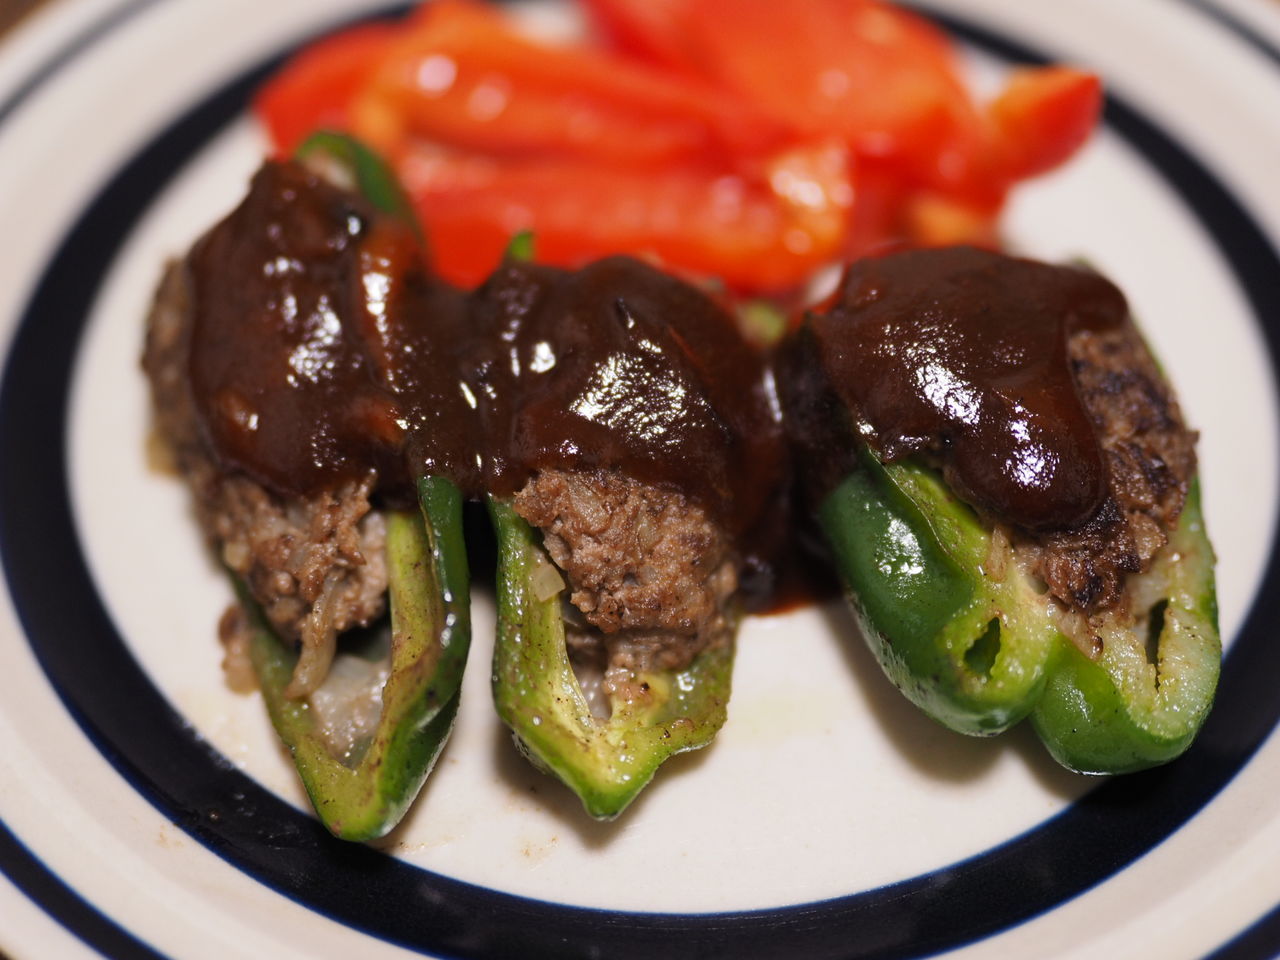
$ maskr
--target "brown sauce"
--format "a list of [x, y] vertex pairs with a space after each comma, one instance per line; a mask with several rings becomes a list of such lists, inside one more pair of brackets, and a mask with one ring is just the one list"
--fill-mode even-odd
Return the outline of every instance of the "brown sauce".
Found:
[[305, 495], [366, 474], [371, 466], [392, 473], [402, 435], [392, 396], [381, 385], [352, 322], [365, 308], [360, 257], [361, 240], [370, 232], [375, 218], [366, 206], [292, 164], [268, 163], [256, 174], [245, 202], [196, 244], [187, 261], [193, 302], [189, 367], [195, 405], [211, 449], [225, 467], [245, 472], [260, 483], [287, 494]]
[[[1067, 340], [1077, 330], [1104, 331], [1129, 323], [1125, 298], [1113, 284], [1092, 272], [1020, 260], [970, 247], [908, 252], [859, 262], [850, 268], [829, 310], [809, 316], [805, 358], [792, 364], [793, 375], [824, 381], [798, 385], [810, 408], [832, 392], [853, 419], [848, 425], [886, 462], [921, 453], [938, 459], [952, 488], [967, 501], [997, 517], [1031, 531], [1066, 529], [1082, 524], [1097, 512], [1108, 494], [1105, 458], [1093, 423], [1079, 398], [1067, 351]], [[825, 443], [820, 431], [831, 426], [799, 420], [810, 448]]]
[[735, 535], [748, 529], [778, 488], [784, 461], [780, 426], [765, 391], [763, 362], [739, 335], [730, 316], [705, 294], [636, 260], [617, 256], [572, 272], [518, 262], [503, 266], [476, 294], [472, 312], [478, 330], [466, 366], [473, 393], [494, 399], [485, 406], [486, 488], [499, 494], [513, 493], [534, 469], [619, 467], [640, 481], [673, 487], [706, 509]]
[[430, 278], [413, 233], [293, 164], [265, 165], [242, 205], [198, 243], [187, 262], [196, 305], [190, 354], [191, 383], [210, 446], [226, 469], [239, 470], [282, 493], [306, 495], [376, 469], [382, 496], [403, 497], [414, 474], [447, 474], [470, 496], [513, 494], [537, 469], [616, 467], [645, 482], [669, 486], [702, 506], [740, 542], [771, 512], [786, 470], [781, 425], [767, 391], [764, 361], [741, 339], [729, 314], [707, 295], [634, 259], [612, 257], [575, 272], [510, 262], [470, 295], [447, 288]]

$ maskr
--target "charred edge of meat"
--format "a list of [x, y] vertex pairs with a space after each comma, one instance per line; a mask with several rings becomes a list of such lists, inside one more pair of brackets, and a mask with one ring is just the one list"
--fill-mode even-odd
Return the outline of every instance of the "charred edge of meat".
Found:
[[701, 651], [731, 642], [729, 606], [737, 587], [737, 566], [726, 534], [698, 507], [678, 492], [639, 482], [616, 470], [585, 471], [544, 470], [536, 473], [514, 498], [515, 510], [542, 533], [547, 552], [568, 581], [567, 644], [590, 701], [596, 682], [605, 694], [631, 699], [644, 695], [635, 678], [642, 672], [684, 669]]
[[1168, 532], [1177, 525], [1196, 468], [1195, 433], [1186, 428], [1177, 402], [1136, 329], [1130, 325], [1116, 331], [1076, 333], [1067, 345], [1081, 400], [1094, 423], [1106, 461], [1109, 495], [1097, 515], [1081, 528], [1046, 535], [1039, 543], [1033, 567], [1055, 596], [1074, 610], [1093, 611], [1117, 607], [1124, 597], [1126, 575], [1148, 571], [1155, 556], [1168, 543]]
[[1110, 332], [1077, 332], [1068, 340], [1068, 351], [1080, 398], [1096, 429], [1106, 462], [1107, 495], [1099, 511], [1081, 527], [1036, 535], [989, 520], [1008, 541], [1025, 569], [1045, 583], [1046, 590], [1070, 612], [1088, 615], [1121, 609], [1125, 600], [1127, 576], [1147, 571], [1179, 519], [1196, 465], [1196, 433], [1186, 428], [1178, 404], [1136, 329], [1129, 325]]

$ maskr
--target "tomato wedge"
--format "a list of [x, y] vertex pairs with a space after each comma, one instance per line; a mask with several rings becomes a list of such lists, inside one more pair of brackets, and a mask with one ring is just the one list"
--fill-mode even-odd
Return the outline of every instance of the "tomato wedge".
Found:
[[698, 55], [690, 40], [688, 10], [688, 0], [583, 0], [583, 4], [597, 29], [613, 49], [625, 55], [655, 64], [678, 73], [691, 74], [698, 72]]
[[995, 101], [980, 109], [964, 85], [953, 43], [930, 22], [881, 0], [582, 0], [598, 34], [613, 43], [546, 43], [528, 37], [500, 8], [473, 0], [431, 0], [397, 23], [377, 23], [342, 32], [295, 57], [254, 102], [278, 149], [288, 151], [313, 128], [330, 127], [353, 132], [391, 160], [408, 186], [446, 279], [469, 285], [489, 274], [515, 232], [535, 230], [539, 257], [568, 266], [617, 251], [653, 255], [674, 269], [720, 277], [730, 286], [755, 293], [795, 289], [823, 266], [895, 244], [996, 243], [998, 216], [1014, 183], [1052, 168], [1077, 151], [1097, 121], [1103, 97], [1096, 76], [1064, 67], [1018, 71]]
[[769, 150], [780, 142], [785, 129], [745, 103], [706, 84], [672, 77], [669, 73], [583, 46], [554, 46], [525, 38], [490, 8], [462, 0], [439, 0], [425, 7], [392, 44], [355, 105], [359, 127], [374, 131], [374, 142], [384, 144], [412, 136], [496, 155], [527, 156], [532, 153], [589, 158], [615, 165], [649, 168], [704, 161], [711, 154], [723, 159]]
[[350, 130], [349, 104], [378, 66], [397, 34], [398, 25], [388, 22], [373, 22], [360, 25], [319, 40], [296, 55], [258, 91], [253, 103], [254, 110], [261, 119], [280, 155], [290, 155], [310, 133], [320, 129]]
[[1065, 67], [1049, 67], [1016, 71], [1002, 93], [988, 108], [993, 168], [998, 175], [1010, 181], [1032, 177], [1060, 165], [1080, 148], [1096, 125], [1101, 113], [1103, 98], [1100, 80], [1096, 75]]
[[571, 267], [616, 252], [650, 255], [668, 267], [697, 275], [716, 276], [738, 290], [777, 290], [802, 286], [816, 269], [838, 257], [847, 227], [853, 193], [846, 152], [837, 144], [806, 145], [772, 159], [758, 178], [711, 169], [681, 168], [644, 173], [560, 157], [505, 162], [417, 143], [398, 159], [399, 172], [433, 243], [434, 266], [445, 280], [464, 286], [476, 285], [495, 268], [512, 236], [526, 228], [536, 231], [538, 260]]
[[860, 155], [894, 159], [926, 182], [945, 181], [961, 159], [954, 154], [973, 147], [979, 119], [959, 76], [954, 53], [946, 37], [925, 20], [876, 0], [812, 0], [786, 5], [784, 16], [773, 0], [693, 0], [686, 11], [694, 44], [705, 59], [707, 74], [772, 115], [809, 134], [842, 136]]

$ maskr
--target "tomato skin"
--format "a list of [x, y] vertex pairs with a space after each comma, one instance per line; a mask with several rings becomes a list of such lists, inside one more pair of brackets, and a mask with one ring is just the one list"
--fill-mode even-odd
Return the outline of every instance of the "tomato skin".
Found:
[[806, 0], [786, 5], [784, 17], [775, 0], [692, 0], [688, 14], [693, 42], [705, 59], [707, 74], [772, 115], [805, 132], [841, 136], [858, 153], [927, 167], [975, 124], [977, 116], [958, 74], [954, 53], [946, 37], [928, 22], [877, 0]]
[[1096, 75], [1066, 67], [1023, 69], [1013, 74], [1003, 92], [988, 108], [993, 165], [999, 176], [1009, 181], [1027, 178], [1046, 172], [1063, 163], [1081, 147], [1097, 124], [1102, 111], [1103, 97], [1101, 82]]
[[266, 127], [272, 142], [280, 155], [289, 155], [311, 133], [320, 129], [350, 130], [351, 125], [348, 110], [351, 101], [376, 69], [397, 35], [398, 25], [388, 22], [373, 22], [353, 27], [320, 40], [298, 53], [258, 91], [253, 102], [253, 109]]
[[926, 191], [920, 191], [913, 194], [903, 207], [903, 229], [915, 245], [936, 247], [941, 246], [968, 245], [999, 249], [997, 224], [1002, 201], [985, 201]]
[[892, 162], [901, 178], [935, 194], [924, 206], [951, 192], [953, 205], [977, 208], [999, 203], [1013, 182], [1046, 172], [1072, 156], [1098, 122], [1103, 97], [1097, 76], [1062, 66], [1015, 71], [1003, 93], [983, 110], [976, 106], [963, 83], [954, 48], [944, 33], [924, 19], [879, 0], [812, 0], [782, 5], [773, 0], [585, 0], [593, 18], [624, 52], [686, 72], [700, 72], [710, 81], [730, 89], [777, 120], [805, 134], [841, 135], [864, 162]]
[[699, 73], [697, 52], [690, 43], [688, 8], [688, 0], [583, 0], [583, 4], [594, 25], [613, 49], [629, 57], [651, 63], [681, 74]]
[[362, 91], [355, 109], [380, 144], [413, 136], [496, 155], [526, 156], [532, 153], [590, 158], [616, 165], [650, 168], [704, 161], [711, 153], [728, 162], [737, 156], [769, 150], [786, 138], [787, 129], [747, 104], [699, 80], [673, 77], [669, 72], [583, 46], [555, 46], [526, 39], [490, 8], [465, 0], [437, 0], [423, 8], [397, 38]]
[[512, 235], [526, 229], [536, 230], [537, 260], [574, 268], [598, 257], [621, 252], [650, 256], [668, 268], [695, 275], [716, 276], [737, 290], [781, 290], [802, 286], [815, 270], [837, 258], [847, 229], [852, 191], [844, 149], [832, 144], [812, 144], [775, 157], [758, 177], [690, 167], [654, 172], [640, 172], [557, 158], [499, 161], [422, 146], [399, 158], [398, 168], [433, 245], [435, 267], [444, 279], [463, 286], [475, 286], [496, 267]]
[[963, 85], [953, 44], [932, 23], [879, 0], [580, 0], [610, 47], [587, 43], [551, 44], [528, 39], [499, 8], [473, 0], [431, 0], [397, 23], [374, 23], [337, 34], [296, 56], [259, 94], [254, 105], [281, 153], [319, 126], [351, 131], [393, 162], [415, 201], [445, 279], [472, 286], [493, 270], [514, 233], [535, 230], [539, 258], [570, 267], [613, 252], [654, 255], [669, 268], [719, 277], [731, 288], [762, 293], [798, 288], [824, 266], [902, 244], [997, 243], [998, 214], [1015, 182], [1051, 169], [1077, 150], [1098, 120], [1103, 96], [1096, 76], [1062, 67], [1018, 71], [995, 101], [980, 109]]

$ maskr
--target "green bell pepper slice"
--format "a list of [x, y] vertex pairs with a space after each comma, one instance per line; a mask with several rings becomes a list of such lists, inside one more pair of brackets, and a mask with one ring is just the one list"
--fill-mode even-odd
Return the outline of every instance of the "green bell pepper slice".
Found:
[[646, 694], [632, 701], [614, 694], [608, 719], [594, 717], [569, 660], [561, 609], [563, 581], [542, 546], [540, 535], [504, 500], [490, 496], [488, 506], [498, 542], [497, 596], [498, 622], [493, 671], [493, 693], [498, 714], [512, 730], [518, 747], [539, 767], [554, 774], [578, 795], [589, 815], [599, 819], [613, 819], [628, 806], [669, 756], [708, 745], [725, 721], [733, 658], [732, 643], [702, 651], [684, 670], [645, 672], [635, 678]]
[[1096, 659], [1086, 656], [1077, 645], [1062, 638], [1047, 672], [1047, 687], [1032, 714], [1032, 723], [1052, 755], [1065, 766], [1080, 773], [1118, 773], [1138, 770], [1174, 759], [1189, 747], [1212, 706], [1220, 668], [1221, 651], [1213, 570], [1214, 554], [1204, 528], [1198, 484], [1193, 484], [1177, 528], [1172, 532], [1169, 543], [1134, 588], [1146, 594], [1151, 611], [1145, 639], [1124, 623], [1107, 622], [1101, 626], [1102, 648]]
[[982, 524], [973, 510], [954, 496], [936, 470], [911, 461], [883, 464], [863, 446], [857, 466], [819, 505], [818, 518], [853, 610], [868, 643], [889, 678], [928, 715], [953, 730], [970, 735], [995, 735], [1029, 716], [1053, 756], [1070, 769], [1090, 773], [1128, 772], [1168, 761], [1188, 747], [1210, 709], [1221, 663], [1211, 549], [1202, 520], [1198, 484], [1193, 484], [1179, 524], [1150, 571], [1129, 578], [1136, 615], [1108, 614], [1093, 624], [1103, 642], [1096, 655], [1087, 654], [1061, 631], [1062, 610]]
[[[381, 710], [372, 739], [343, 757], [326, 736], [314, 703], [285, 696], [298, 655], [270, 631], [243, 586], [238, 585], [242, 600], [252, 616], [250, 654], [273, 725], [291, 752], [305, 788], [322, 822], [336, 837], [366, 841], [384, 834], [398, 822], [421, 788], [453, 728], [470, 640], [469, 573], [463, 534], [462, 497], [455, 483], [441, 476], [417, 478], [418, 511], [386, 511], [388, 586], [391, 627], [390, 671], [381, 693]], [[420, 228], [396, 177], [375, 153], [348, 136], [320, 131], [299, 146], [296, 158], [340, 187], [359, 193], [381, 212], [409, 225], [421, 236]]]
[[336, 756], [312, 703], [284, 695], [299, 655], [270, 631], [242, 585], [240, 598], [252, 616], [250, 654], [273, 726], [292, 754], [302, 782], [322, 822], [337, 838], [364, 841], [383, 835], [399, 821], [419, 791], [444, 746], [456, 715], [470, 638], [469, 579], [462, 536], [460, 492], [448, 479], [432, 478], [419, 482], [421, 511], [387, 511], [387, 559], [392, 632], [389, 675], [382, 690], [381, 712], [371, 741], [344, 757]]
[[819, 517], [856, 616], [875, 655], [895, 685], [921, 709], [951, 729], [974, 735], [999, 734], [1029, 714], [1044, 690], [1046, 668], [1058, 633], [1046, 615], [1046, 603], [1032, 580], [1010, 563], [999, 580], [982, 575], [992, 550], [990, 536], [971, 509], [955, 497], [932, 470], [912, 463], [883, 465], [868, 451], [863, 452], [859, 465], [820, 505]]
[[378, 154], [353, 137], [332, 131], [319, 131], [312, 134], [297, 147], [294, 156], [313, 172], [340, 188], [360, 195], [378, 211], [399, 220], [413, 229], [420, 238], [424, 235], [408, 198], [394, 173]]

